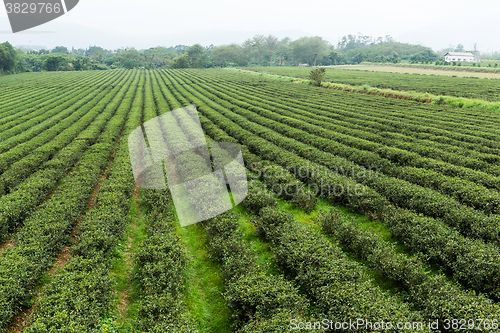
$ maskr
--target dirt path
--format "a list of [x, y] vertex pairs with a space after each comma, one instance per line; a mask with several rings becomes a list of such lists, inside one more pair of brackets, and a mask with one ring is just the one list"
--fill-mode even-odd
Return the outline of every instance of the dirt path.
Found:
[[2, 243], [0, 243], [0, 254], [3, 249], [6, 249], [14, 247], [14, 243], [12, 239], [8, 239], [10, 240], [7, 240]]
[[500, 79], [500, 73], [488, 72], [485, 67], [485, 71], [476, 71], [458, 68], [445, 68], [430, 67], [404, 66], [398, 65], [400, 66], [382, 65], [375, 64], [371, 65], [351, 65], [329, 66], [323, 66], [326, 68], [348, 70], [357, 70], [375, 72], [385, 72], [390, 73], [411, 74], [434, 75], [442, 76], [471, 77], [491, 79]]

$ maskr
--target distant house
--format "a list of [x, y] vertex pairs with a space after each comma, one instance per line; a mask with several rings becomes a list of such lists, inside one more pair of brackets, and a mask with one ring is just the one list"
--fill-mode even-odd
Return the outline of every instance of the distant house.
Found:
[[473, 54], [469, 52], [449, 52], [444, 55], [446, 63], [447, 62], [475, 62], [475, 58]]
[[307, 63], [301, 63], [303, 64], [298, 64], [298, 66], [309, 66], [309, 64]]

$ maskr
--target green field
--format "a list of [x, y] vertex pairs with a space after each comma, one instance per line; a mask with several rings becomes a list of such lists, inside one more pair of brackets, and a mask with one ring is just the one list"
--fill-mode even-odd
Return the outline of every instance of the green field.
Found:
[[[392, 332], [431, 332], [428, 323], [438, 320], [440, 332], [499, 332], [500, 295], [500, 113], [486, 110], [458, 108], [327, 89], [223, 69], [189, 70], [122, 70], [18, 74], [0, 78], [0, 332], [296, 332], [291, 322], [314, 322], [329, 317], [332, 326], [360, 318], [370, 322], [392, 322]], [[235, 142], [241, 147], [249, 181], [247, 198], [235, 209], [204, 222], [181, 228], [170, 190], [147, 190], [136, 187], [129, 157], [128, 135], [139, 125], [162, 114], [195, 103], [207, 141]], [[337, 82], [497, 101], [500, 88], [496, 80], [348, 71], [327, 69], [326, 80]], [[309, 68], [251, 68], [258, 71], [307, 78]], [[191, 118], [176, 118], [180, 129], [177, 140], [188, 142], [196, 125]], [[412, 329], [397, 328], [397, 323], [413, 325]], [[352, 332], [376, 331], [365, 326]]]
[[[422, 93], [429, 93], [435, 95], [440, 95], [484, 100], [492, 102], [500, 101], [500, 83], [495, 79], [480, 79], [473, 77], [451, 77], [440, 75], [431, 76], [427, 74], [404, 74], [409, 73], [414, 69], [403, 69], [403, 73], [376, 72], [372, 72], [365, 70], [356, 71], [341, 69], [326, 68], [326, 72], [324, 76], [324, 81], [358, 86], [365, 85], [372, 87], [402, 91], [414, 91]], [[308, 79], [311, 68], [303, 67], [249, 67], [248, 70], [272, 74]], [[473, 76], [476, 74], [471, 72], [469, 76]]]

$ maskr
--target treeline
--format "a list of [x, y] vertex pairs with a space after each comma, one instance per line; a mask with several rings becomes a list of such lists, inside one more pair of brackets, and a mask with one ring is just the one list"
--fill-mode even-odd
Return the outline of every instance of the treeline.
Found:
[[389, 36], [377, 38], [349, 35], [342, 38], [336, 46], [320, 37], [303, 37], [293, 41], [287, 37], [282, 39], [272, 36], [257, 35], [243, 43], [217, 46], [211, 45], [205, 47], [199, 44], [190, 46], [180, 45], [173, 47], [153, 47], [146, 50], [137, 50], [133, 48], [124, 48], [116, 50], [107, 50], [97, 46], [93, 46], [86, 49], [68, 49], [62, 45], [50, 50], [29, 51], [16, 50], [7, 42], [0, 45], [0, 75], [19, 72], [87, 70], [123, 68], [129, 69], [136, 68], [156, 69], [161, 68], [202, 68], [236, 66], [266, 66], [329, 65], [356, 64], [364, 61], [375, 62], [426, 61], [431, 62], [439, 60], [440, 56], [428, 48], [422, 46], [399, 43]]

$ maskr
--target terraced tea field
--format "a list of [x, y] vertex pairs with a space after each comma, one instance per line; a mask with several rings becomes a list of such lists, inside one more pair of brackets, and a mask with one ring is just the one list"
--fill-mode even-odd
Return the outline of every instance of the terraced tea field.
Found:
[[[390, 332], [498, 332], [500, 289], [500, 113], [435, 105], [315, 87], [222, 69], [188, 70], [123, 70], [21, 74], [0, 78], [0, 328], [9, 332], [293, 332], [319, 322], [326, 331], [377, 332], [382, 324]], [[128, 135], [141, 124], [160, 115], [194, 103], [208, 143], [217, 141], [238, 143], [242, 150], [248, 178], [248, 197], [234, 209], [207, 221], [181, 228], [170, 191], [139, 189], [135, 184], [129, 154]], [[495, 80], [471, 79], [471, 90], [438, 82], [432, 83], [440, 91], [498, 100], [498, 86], [488, 85]], [[189, 143], [198, 124], [190, 117], [178, 117], [177, 140]], [[427, 89], [426, 83], [389, 74], [398, 88]], [[295, 69], [275, 69], [284, 75], [301, 76]], [[343, 325], [359, 319], [357, 329]]]

